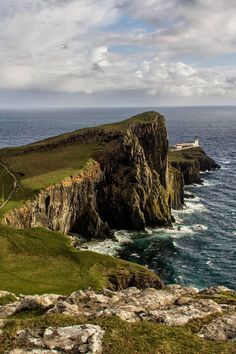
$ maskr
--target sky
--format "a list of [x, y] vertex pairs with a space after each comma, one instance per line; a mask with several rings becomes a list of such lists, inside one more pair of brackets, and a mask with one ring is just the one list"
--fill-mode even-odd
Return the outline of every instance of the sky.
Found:
[[66, 107], [177, 106], [200, 105], [236, 105], [236, 0], [230, 0], [19, 0], [0, 0], [0, 108], [27, 107]]

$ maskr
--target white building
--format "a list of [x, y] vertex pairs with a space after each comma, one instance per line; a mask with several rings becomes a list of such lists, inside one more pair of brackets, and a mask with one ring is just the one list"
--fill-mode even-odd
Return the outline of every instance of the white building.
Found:
[[199, 147], [199, 141], [198, 137], [195, 137], [195, 138], [194, 142], [190, 142], [178, 144], [175, 145], [175, 148], [179, 150], [184, 149], [195, 147]]

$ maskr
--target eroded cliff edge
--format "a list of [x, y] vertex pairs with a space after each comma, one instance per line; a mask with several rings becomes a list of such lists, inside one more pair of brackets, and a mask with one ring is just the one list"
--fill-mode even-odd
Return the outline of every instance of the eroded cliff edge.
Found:
[[94, 237], [108, 237], [112, 235], [112, 229], [118, 229], [123, 228], [128, 229], [143, 230], [148, 226], [171, 226], [171, 196], [168, 173], [168, 143], [164, 117], [155, 112], [146, 112], [123, 122], [91, 129], [86, 129], [39, 143], [27, 147], [19, 152], [27, 156], [36, 151], [56, 150], [60, 146], [66, 147], [75, 144], [101, 144], [103, 149], [97, 149], [79, 175], [69, 177], [58, 183], [40, 191], [32, 201], [28, 201], [24, 206], [13, 210], [5, 215], [4, 222], [10, 226], [20, 228], [27, 228], [41, 226], [65, 233], [73, 232], [81, 234], [89, 238]]
[[[93, 128], [84, 129], [27, 146], [15, 151], [5, 151], [1, 156], [13, 171], [17, 158], [24, 156], [24, 162], [32, 161], [32, 155], [37, 154], [44, 157], [48, 154], [58, 153], [58, 149], [63, 152], [67, 150], [74, 154], [73, 148], [87, 150], [95, 146], [82, 169], [75, 175], [69, 176], [60, 181], [40, 190], [33, 199], [27, 201], [23, 206], [13, 209], [5, 215], [3, 221], [8, 225], [15, 228], [28, 228], [42, 226], [54, 231], [79, 234], [89, 238], [101, 238], [112, 237], [114, 229], [123, 229], [143, 231], [147, 227], [171, 227], [171, 209], [178, 209], [184, 206], [184, 184], [201, 183], [200, 172], [220, 167], [199, 148], [195, 148], [182, 151], [173, 151], [169, 149], [164, 117], [156, 112], [145, 112], [122, 122]], [[18, 175], [24, 175], [24, 171], [17, 170]]]

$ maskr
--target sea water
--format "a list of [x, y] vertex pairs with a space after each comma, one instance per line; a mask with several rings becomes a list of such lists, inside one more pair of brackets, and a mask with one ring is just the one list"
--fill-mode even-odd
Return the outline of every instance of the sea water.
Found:
[[155, 229], [149, 229], [144, 234], [128, 232], [124, 230], [117, 232], [118, 243], [108, 240], [98, 244], [93, 244], [89, 247], [98, 252], [117, 255], [122, 258], [142, 264], [156, 271], [166, 283], [174, 283], [191, 284], [200, 288], [207, 286], [222, 285], [236, 289], [236, 187], [235, 183], [236, 173], [236, 107], [218, 107], [162, 108], [149, 108], [70, 109], [58, 110], [54, 109], [46, 110], [8, 110], [0, 111], [0, 147], [16, 146], [30, 143], [51, 136], [89, 126], [118, 121], [146, 110], [154, 109], [164, 114], [167, 120], [168, 133], [170, 144], [192, 140], [197, 135], [204, 150], [221, 165], [222, 169], [212, 172], [207, 172], [201, 175], [205, 185], [187, 187], [186, 190], [194, 194], [196, 199], [186, 199], [186, 208], [181, 211], [173, 211], [176, 221], [173, 230]]

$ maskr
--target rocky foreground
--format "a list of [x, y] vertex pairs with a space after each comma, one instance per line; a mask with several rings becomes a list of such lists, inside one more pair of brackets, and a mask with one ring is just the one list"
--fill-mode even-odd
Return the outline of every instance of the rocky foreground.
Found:
[[0, 309], [0, 342], [6, 340], [4, 336], [9, 322], [14, 318], [23, 314], [30, 316], [30, 312], [41, 311], [41, 314], [67, 316], [75, 318], [83, 318], [83, 324], [77, 325], [48, 327], [45, 325], [38, 328], [22, 328], [17, 330], [12, 337], [12, 349], [4, 352], [13, 354], [36, 353], [103, 353], [103, 339], [107, 329], [92, 323], [99, 318], [111, 318], [115, 317], [130, 323], [147, 322], [164, 325], [168, 327], [184, 327], [198, 323], [195, 335], [203, 340], [222, 341], [236, 341], [236, 292], [223, 287], [210, 288], [200, 291], [192, 287], [182, 287], [178, 285], [168, 285], [162, 290], [151, 288], [141, 290], [134, 287], [119, 291], [104, 290], [99, 292], [89, 290], [73, 292], [69, 297], [54, 294], [46, 295], [26, 296], [22, 295], [18, 297], [13, 294], [4, 291], [0, 292], [0, 298], [2, 305]]

